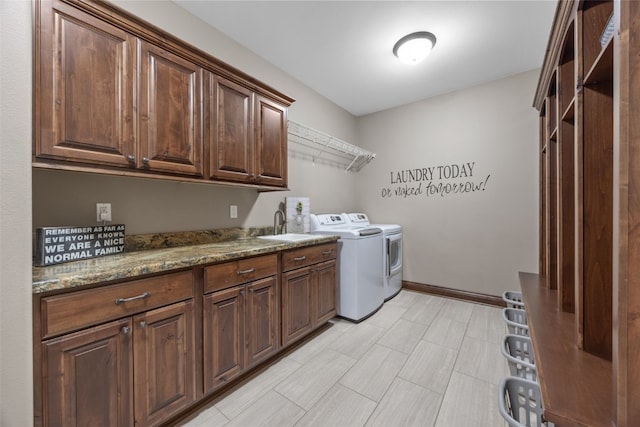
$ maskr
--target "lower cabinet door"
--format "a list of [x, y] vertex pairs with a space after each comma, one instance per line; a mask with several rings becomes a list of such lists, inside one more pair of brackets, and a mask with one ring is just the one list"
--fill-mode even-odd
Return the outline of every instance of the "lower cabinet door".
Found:
[[135, 408], [136, 426], [154, 425], [176, 413], [196, 400], [196, 384], [195, 380], [196, 364], [194, 345], [195, 339], [193, 301], [188, 300], [144, 313], [133, 318], [134, 355], [135, 371]]
[[277, 280], [276, 277], [270, 277], [254, 282], [247, 285], [246, 305], [245, 311], [247, 346], [247, 367], [251, 366], [266, 358], [277, 351], [279, 347], [279, 320]]
[[318, 325], [324, 323], [336, 315], [336, 285], [337, 281], [336, 276], [337, 272], [335, 259], [314, 266], [316, 283], [315, 281], [315, 300], [313, 305], [314, 309], [314, 325]]
[[43, 401], [46, 426], [130, 426], [134, 425], [132, 400], [133, 368], [131, 345], [132, 326], [130, 317], [46, 341], [42, 343], [43, 369]]
[[203, 349], [204, 381], [205, 393], [221, 386], [241, 373], [244, 369], [244, 285], [204, 295], [203, 324]]
[[282, 337], [283, 345], [290, 343], [302, 337], [313, 329], [311, 304], [312, 288], [311, 268], [306, 267], [284, 273], [282, 281]]

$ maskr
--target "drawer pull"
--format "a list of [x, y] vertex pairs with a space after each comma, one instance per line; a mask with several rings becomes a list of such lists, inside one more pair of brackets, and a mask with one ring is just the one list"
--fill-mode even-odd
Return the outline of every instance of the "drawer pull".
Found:
[[135, 297], [123, 298], [118, 298], [115, 300], [115, 304], [118, 305], [123, 303], [145, 298], [150, 297], [151, 293], [147, 291], [140, 295], [134, 296]]
[[251, 269], [243, 270], [239, 270], [237, 271], [237, 275], [240, 275], [252, 273], [255, 271], [255, 268], [249, 268]]
[[294, 261], [298, 262], [303, 261], [306, 259], [306, 256], [302, 256], [300, 257], [293, 257]]
[[332, 250], [326, 250], [328, 251], [323, 251], [322, 254], [325, 255], [330, 255], [332, 252]]

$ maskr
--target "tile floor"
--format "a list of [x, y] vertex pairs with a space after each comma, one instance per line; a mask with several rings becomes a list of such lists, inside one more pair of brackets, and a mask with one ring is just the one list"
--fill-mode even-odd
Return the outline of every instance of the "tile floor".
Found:
[[380, 426], [493, 427], [506, 426], [497, 409], [497, 389], [500, 379], [508, 375], [508, 367], [499, 349], [506, 330], [499, 308], [459, 301], [404, 290], [371, 317], [358, 324], [335, 318], [332, 327], [291, 353], [239, 388], [231, 392], [183, 424], [184, 427], [217, 426], [275, 426], [328, 426], [335, 427]]

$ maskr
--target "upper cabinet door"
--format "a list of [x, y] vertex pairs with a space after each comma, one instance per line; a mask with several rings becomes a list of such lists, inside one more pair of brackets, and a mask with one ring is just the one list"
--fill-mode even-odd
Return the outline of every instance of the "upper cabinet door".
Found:
[[283, 187], [287, 187], [287, 108], [264, 97], [256, 96], [256, 119], [255, 166], [256, 184]]
[[134, 91], [134, 68], [137, 39], [121, 30], [80, 11], [59, 2], [54, 2], [51, 7], [40, 6], [40, 27], [35, 39], [39, 46], [36, 74], [35, 152], [36, 157], [69, 160], [88, 163], [127, 167], [129, 163], [127, 156], [133, 154], [135, 142]]
[[253, 181], [253, 121], [252, 110], [253, 91], [214, 74], [209, 74], [211, 83], [210, 113], [210, 178], [249, 183]]
[[141, 55], [139, 115], [140, 125], [140, 153], [136, 161], [137, 166], [151, 170], [198, 176], [202, 175], [202, 157], [203, 147], [201, 126], [202, 122], [202, 68], [180, 57], [148, 43], [141, 42]]

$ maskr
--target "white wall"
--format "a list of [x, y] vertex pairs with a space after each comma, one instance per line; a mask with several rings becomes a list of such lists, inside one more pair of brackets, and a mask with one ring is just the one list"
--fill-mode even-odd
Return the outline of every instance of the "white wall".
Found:
[[31, 292], [31, 100], [31, 1], [0, 1], [0, 208], [0, 425], [4, 427], [21, 427], [31, 425], [33, 418]]
[[[377, 153], [376, 159], [359, 173], [357, 184], [358, 204], [374, 221], [400, 223], [404, 228], [404, 280], [495, 295], [516, 287], [518, 270], [537, 272], [538, 172], [538, 116], [530, 104], [539, 74], [537, 70], [364, 117], [359, 119], [359, 139], [363, 146]], [[407, 184], [423, 194], [405, 197], [395, 194], [405, 187], [391, 178], [391, 173], [409, 169], [435, 167], [435, 176]], [[461, 194], [428, 195], [428, 185], [463, 183], [468, 182], [481, 186], [480, 191]], [[466, 164], [473, 161], [472, 176], [446, 179], [438, 175], [438, 166]], [[391, 197], [383, 196], [383, 191], [390, 190]]]

